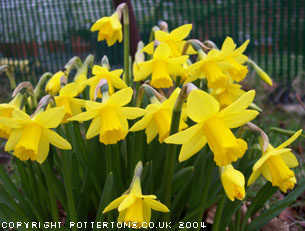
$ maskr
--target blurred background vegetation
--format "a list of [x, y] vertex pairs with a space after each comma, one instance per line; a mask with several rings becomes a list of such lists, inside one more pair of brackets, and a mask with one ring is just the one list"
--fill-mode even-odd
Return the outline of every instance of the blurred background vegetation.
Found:
[[[231, 36], [238, 45], [247, 39], [251, 41], [246, 53], [269, 73], [271, 77], [281, 84], [289, 85], [295, 78], [303, 72], [305, 51], [305, 6], [303, 0], [260, 0], [256, 1], [246, 0], [190, 0], [186, 1], [170, 0], [132, 0], [132, 2], [141, 39], [147, 44], [152, 26], [157, 25], [160, 20], [168, 21], [170, 31], [182, 24], [193, 23], [193, 29], [190, 37], [202, 40], [208, 39], [214, 41], [219, 47], [227, 36]], [[0, 64], [11, 64], [15, 69], [17, 80], [31, 80], [35, 82], [40, 75], [47, 71], [54, 73], [60, 69], [72, 57], [76, 55], [83, 59], [90, 53], [95, 55], [99, 61], [104, 54], [108, 55], [111, 65], [121, 66], [123, 62], [122, 44], [108, 48], [105, 42], [97, 42], [95, 33], [90, 32], [91, 25], [98, 19], [103, 16], [111, 15], [114, 11], [113, 2], [108, 0], [1, 0], [0, 26]]]

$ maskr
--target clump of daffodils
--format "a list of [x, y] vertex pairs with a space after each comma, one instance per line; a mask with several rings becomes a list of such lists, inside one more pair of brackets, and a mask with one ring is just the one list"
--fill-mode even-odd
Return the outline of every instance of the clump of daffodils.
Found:
[[[56, 200], [68, 213], [67, 219], [75, 222], [80, 214], [87, 213], [91, 215], [98, 210], [96, 220], [105, 220], [105, 214], [109, 222], [115, 219], [134, 228], [145, 228], [150, 221], [159, 217], [151, 215], [151, 210], [164, 212], [162, 220], [167, 221], [183, 219], [183, 213], [192, 214], [194, 203], [198, 212], [190, 218], [198, 217], [198, 221], [202, 220], [202, 215], [209, 201], [208, 190], [213, 191], [212, 197], [217, 201], [216, 195], [226, 196], [230, 201], [242, 200], [246, 197], [248, 188], [261, 175], [275, 187], [285, 193], [295, 187], [297, 180], [292, 168], [298, 166], [297, 159], [288, 146], [301, 135], [302, 130], [297, 131], [292, 137], [276, 148], [270, 143], [266, 134], [260, 130], [260, 135], [252, 134], [247, 124], [259, 115], [258, 111], [250, 108], [255, 98], [255, 90], [244, 91], [241, 81], [246, 81], [249, 63], [257, 71], [259, 76], [269, 84], [273, 84], [270, 77], [244, 54], [250, 40], [246, 40], [239, 48], [229, 36], [225, 39], [220, 49], [213, 45], [208, 47], [200, 41], [187, 39], [192, 29], [192, 24], [186, 24], [169, 32], [167, 27], [161, 27], [153, 31], [151, 41], [145, 46], [141, 42], [133, 66], [133, 76], [129, 76], [131, 63], [127, 53], [123, 69], [110, 69], [107, 57], [103, 58], [101, 65], [95, 64], [93, 56], [89, 56], [83, 64], [77, 56], [70, 60], [62, 71], [51, 74], [42, 94], [43, 77], [35, 91], [15, 90], [13, 99], [8, 104], [0, 104], [0, 137], [6, 139], [5, 149], [21, 161], [37, 161], [43, 169], [37, 170], [40, 177], [44, 174], [53, 204], [49, 204], [54, 220], [58, 219], [58, 214]], [[127, 5], [122, 4], [111, 16], [101, 18], [92, 25], [91, 31], [98, 31], [98, 41], [106, 40], [108, 47], [123, 40], [121, 19], [124, 15], [124, 22], [128, 29]], [[195, 188], [188, 186], [197, 183], [197, 177], [204, 179], [204, 188], [199, 198], [188, 198], [196, 192], [188, 191]], [[251, 155], [255, 142], [260, 143], [260, 156]], [[77, 73], [72, 82], [69, 76], [72, 68], [77, 69]], [[220, 173], [215, 172], [213, 181], [215, 185], [211, 186], [212, 173], [216, 165]], [[60, 183], [59, 179], [65, 181], [65, 187], [56, 188], [55, 183]], [[82, 204], [81, 195], [87, 195], [88, 203]], [[216, 216], [221, 215], [223, 202], [219, 202], [219, 209]], [[181, 206], [183, 196], [191, 201]], [[57, 172], [49, 179], [52, 167]], [[251, 173], [249, 178], [245, 175], [246, 170]], [[32, 103], [41, 100], [37, 107]], [[109, 211], [118, 209], [118, 214]], [[220, 220], [215, 219], [216, 228]], [[123, 36], [128, 36], [127, 28]], [[135, 167], [134, 176], [130, 174]], [[40, 187], [46, 192], [45, 185]], [[131, 186], [122, 194], [129, 184]], [[96, 207], [101, 196], [100, 205]], [[74, 180], [79, 179], [83, 184]], [[128, 42], [123, 46], [129, 46]]]

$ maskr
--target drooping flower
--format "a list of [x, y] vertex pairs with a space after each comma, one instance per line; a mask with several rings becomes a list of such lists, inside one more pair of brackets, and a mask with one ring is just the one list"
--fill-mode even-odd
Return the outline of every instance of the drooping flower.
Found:
[[224, 86], [228, 83], [229, 79], [228, 75], [227, 75], [219, 64], [219, 63], [225, 59], [221, 56], [219, 51], [215, 49], [213, 49], [201, 60], [193, 64], [188, 67], [189, 78], [185, 81], [187, 83], [192, 82], [198, 79], [202, 79], [206, 77], [208, 84], [209, 87], [214, 89], [219, 88]]
[[[168, 99], [161, 103], [157, 100], [155, 100], [145, 108], [146, 113], [143, 118], [134, 124], [130, 129], [130, 131], [137, 131], [145, 129], [145, 132], [147, 136], [147, 143], [149, 143], [159, 134], [159, 142], [162, 143], [169, 135], [172, 117], [172, 111], [176, 100], [179, 94], [180, 90], [181, 89], [177, 88], [175, 90]], [[184, 129], [188, 126], [183, 120], [186, 115], [186, 111], [183, 109], [179, 127], [180, 130]]]
[[188, 70], [190, 78], [185, 81], [188, 82], [192, 82], [198, 79], [207, 78], [209, 88], [215, 89], [223, 87], [227, 85], [229, 81], [229, 76], [231, 77], [231, 81], [234, 80], [238, 82], [245, 78], [248, 71], [246, 66], [240, 65], [247, 61], [247, 56], [242, 54], [246, 48], [249, 41], [247, 40], [243, 45], [236, 49], [236, 45], [230, 37], [227, 37], [223, 44], [221, 50], [213, 49], [204, 57], [199, 61], [189, 66]]
[[50, 143], [55, 146], [62, 149], [71, 149], [70, 143], [68, 142], [54, 131], [49, 128], [55, 128], [59, 125], [62, 120], [64, 116], [65, 112], [64, 108], [53, 108], [42, 112], [38, 112], [35, 116], [31, 118], [28, 114], [20, 110], [16, 110], [12, 112], [12, 118], [0, 118], [0, 123], [12, 128], [12, 131], [9, 137], [5, 146], [5, 151], [10, 151], [14, 150], [14, 155], [18, 158], [23, 161], [30, 159], [39, 162], [40, 164], [44, 162], [47, 157], [49, 150], [49, 145]]
[[48, 94], [52, 95], [56, 95], [59, 91], [61, 87], [61, 79], [64, 78], [67, 80], [67, 78], [66, 74], [62, 71], [58, 71], [58, 72], [54, 74], [48, 82], [45, 88], [45, 90]]
[[[12, 113], [16, 108], [17, 110], [20, 108], [22, 101], [22, 97], [23, 97], [20, 93], [16, 95], [13, 100], [8, 103], [6, 103], [0, 104], [0, 117], [12, 118]], [[11, 128], [3, 124], [0, 124], [0, 138], [3, 138], [8, 139], [9, 136], [11, 132]]]
[[98, 31], [98, 41], [106, 40], [108, 46], [111, 46], [117, 41], [121, 42], [123, 37], [122, 32], [122, 26], [118, 12], [113, 13], [110, 17], [103, 17], [95, 22], [92, 26], [91, 29], [92, 33], [94, 31]]
[[[170, 49], [170, 56], [173, 57], [178, 57], [182, 55], [183, 49], [186, 42], [186, 41], [182, 40], [185, 39], [190, 33], [192, 28], [192, 24], [185, 24], [175, 29], [169, 33], [159, 30], [155, 31], [155, 40], [160, 41], [158, 42], [165, 43]], [[153, 54], [154, 50], [154, 41], [153, 41], [143, 48], [143, 52], [145, 52], [149, 54]], [[192, 49], [191, 45], [186, 52], [188, 54], [193, 54], [196, 52]]]
[[257, 161], [253, 167], [253, 171], [248, 181], [248, 185], [250, 185], [262, 174], [267, 180], [271, 182], [273, 186], [277, 186], [282, 192], [286, 193], [287, 189], [293, 189], [296, 182], [295, 173], [289, 169], [298, 166], [298, 162], [296, 158], [289, 148], [285, 148], [289, 145], [301, 135], [303, 129], [301, 129], [295, 133], [295, 134], [282, 144], [275, 148], [270, 144], [269, 145], [266, 151], [262, 153], [262, 157]]
[[212, 95], [217, 99], [219, 103], [221, 108], [223, 108], [230, 105], [231, 104], [238, 98], [246, 92], [239, 88], [241, 88], [241, 85], [237, 84], [227, 84], [227, 85], [221, 88], [217, 88], [217, 89], [212, 91], [211, 94]]
[[118, 222], [124, 222], [130, 227], [134, 228], [138, 228], [138, 229], [147, 227], [150, 221], [151, 217], [151, 209], [162, 212], [169, 212], [168, 208], [160, 202], [155, 199], [158, 198], [154, 195], [143, 195], [142, 193], [140, 179], [139, 177], [136, 177], [134, 182], [131, 188], [129, 193], [121, 196], [113, 201], [104, 209], [103, 213], [105, 213], [116, 208], [118, 208], [119, 213]]
[[[109, 93], [111, 96], [114, 92], [114, 88], [121, 89], [125, 88], [127, 87], [126, 83], [119, 77], [122, 75], [123, 71], [122, 69], [114, 70], [115, 71], [110, 71], [105, 67], [100, 66], [98, 65], [94, 65], [92, 71], [92, 72], [94, 76], [87, 80], [87, 83], [90, 87], [90, 99], [93, 100], [95, 91], [96, 88], [101, 79], [106, 79], [108, 84], [109, 89]], [[101, 94], [99, 91], [98, 97], [101, 98]]]
[[170, 58], [170, 49], [165, 43], [161, 43], [154, 52], [153, 59], [145, 62], [139, 63], [139, 69], [134, 77], [134, 81], [140, 81], [146, 79], [151, 73], [151, 85], [156, 88], [168, 88], [173, 86], [173, 81], [171, 77], [182, 76], [186, 74], [184, 69], [182, 66], [188, 58], [188, 56], [182, 56], [174, 58]]
[[223, 166], [228, 165], [242, 157], [247, 148], [247, 144], [244, 140], [236, 138], [230, 129], [238, 127], [248, 122], [257, 116], [258, 112], [253, 110], [245, 110], [253, 100], [255, 95], [254, 89], [246, 93], [233, 103], [221, 111], [217, 100], [206, 92], [199, 90], [193, 90], [189, 95], [187, 101], [187, 112], [189, 117], [197, 124], [179, 133], [173, 135], [164, 140], [167, 143], [182, 144], [182, 146], [179, 157], [180, 162], [186, 160], [198, 152], [207, 142], [214, 155], [214, 160], [218, 166]]
[[67, 119], [78, 114], [82, 112], [81, 108], [85, 106], [85, 100], [81, 99], [75, 98], [78, 94], [78, 89], [79, 91], [78, 85], [75, 83], [70, 83], [65, 86], [59, 91], [59, 96], [55, 96], [54, 99], [55, 97], [56, 106], [60, 107], [64, 107], [65, 111], [65, 115], [62, 122], [67, 124]]
[[230, 164], [230, 165], [225, 166], [221, 167], [221, 181], [226, 194], [228, 198], [232, 201], [236, 199], [241, 200], [245, 197], [245, 187], [244, 189], [245, 184], [245, 180], [244, 176], [241, 172], [237, 170]]
[[88, 120], [93, 119], [89, 128], [86, 135], [86, 139], [91, 139], [99, 134], [99, 141], [107, 145], [110, 144], [114, 144], [121, 140], [125, 138], [128, 132], [128, 124], [127, 119], [134, 119], [141, 116], [145, 113], [144, 109], [132, 107], [122, 107], [127, 104], [131, 101], [133, 90], [129, 87], [115, 93], [108, 98], [110, 99], [103, 99], [103, 102], [101, 103], [90, 101], [86, 101], [85, 107], [87, 111], [79, 114], [69, 119], [69, 120], [84, 121]]
[[236, 45], [231, 37], [227, 37], [224, 42], [220, 51], [221, 55], [225, 56], [225, 61], [229, 64], [227, 68], [223, 67], [230, 76], [234, 81], [239, 82], [243, 80], [246, 76], [248, 72], [247, 66], [241, 65], [244, 64], [248, 59], [247, 55], [243, 55], [243, 53], [247, 47], [248, 43], [249, 45], [249, 40], [245, 41], [239, 48], [235, 49]]

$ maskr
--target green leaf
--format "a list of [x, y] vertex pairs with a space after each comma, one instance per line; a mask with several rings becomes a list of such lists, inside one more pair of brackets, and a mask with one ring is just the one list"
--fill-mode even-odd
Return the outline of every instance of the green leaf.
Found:
[[221, 222], [219, 230], [225, 230], [226, 228], [229, 224], [233, 217], [235, 213], [240, 207], [242, 203], [242, 201], [238, 200], [236, 200], [233, 202], [226, 199], [226, 201], [224, 207], [225, 208], [222, 215], [221, 220]]
[[305, 179], [302, 179], [294, 190], [287, 195], [286, 195], [284, 199], [275, 203], [272, 207], [267, 210], [258, 217], [253, 220], [247, 227], [246, 230], [249, 231], [254, 231], [259, 229], [262, 227], [286, 208], [297, 199], [298, 196], [305, 191]]
[[185, 183], [189, 176], [190, 177], [194, 170], [194, 168], [193, 166], [189, 166], [187, 167], [182, 169], [174, 174], [173, 181], [173, 193], [176, 193], [181, 186]]
[[[104, 220], [105, 216], [102, 212], [106, 206], [110, 203], [112, 199], [113, 185], [113, 176], [112, 172], [110, 172], [107, 177], [104, 187], [104, 188], [100, 201], [96, 217], [95, 222], [101, 222]], [[93, 230], [94, 231], [98, 230], [97, 229], [97, 226], [95, 226]]]
[[262, 208], [267, 200], [269, 200], [276, 191], [277, 189], [277, 187], [273, 187], [270, 182], [267, 182], [264, 186], [256, 195], [248, 209], [243, 219], [242, 226], [241, 230], [244, 230], [247, 221], [249, 217], [253, 216], [258, 210]]

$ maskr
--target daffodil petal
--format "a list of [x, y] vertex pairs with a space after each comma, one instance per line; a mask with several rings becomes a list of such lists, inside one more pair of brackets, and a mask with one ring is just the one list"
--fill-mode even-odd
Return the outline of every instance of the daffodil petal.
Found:
[[144, 52], [151, 55], [152, 53], [153, 55], [154, 49], [154, 41], [145, 46], [142, 50], [142, 52]]
[[177, 28], [170, 32], [170, 36], [173, 40], [178, 41], [180, 41], [184, 39], [188, 36], [192, 29], [192, 24], [187, 24], [183, 25]]
[[155, 123], [150, 123], [147, 127], [145, 131], [145, 132], [147, 136], [147, 142], [148, 144], [157, 136], [158, 132], [158, 131], [157, 127]]
[[200, 130], [195, 134], [193, 135], [191, 139], [190, 139], [185, 143], [183, 144], [178, 158], [179, 162], [185, 161], [194, 155], [202, 149], [205, 145], [207, 141], [206, 137], [205, 137], [203, 129], [201, 130]]
[[97, 110], [90, 110], [92, 111], [87, 111], [79, 114], [75, 116], [68, 119], [70, 121], [86, 121], [91, 119], [95, 117], [99, 114], [99, 111]]
[[92, 69], [92, 74], [95, 75], [100, 75], [108, 72], [107, 68], [97, 65], [94, 65]]
[[123, 107], [119, 108], [119, 113], [123, 115], [125, 118], [130, 119], [135, 119], [139, 117], [144, 115], [147, 112], [144, 109], [135, 107]]
[[51, 144], [61, 149], [63, 149], [67, 150], [72, 149], [72, 148], [69, 142], [64, 139], [64, 138], [59, 135], [54, 131], [50, 129], [43, 129], [43, 134], [48, 140]]
[[254, 119], [254, 118], [260, 113], [254, 110], [245, 110], [241, 112], [228, 115], [227, 116], [223, 118], [225, 122], [228, 126], [230, 128], [236, 128]]
[[31, 120], [30, 116], [26, 113], [20, 110], [14, 110], [12, 113], [12, 117], [15, 119], [20, 120], [31, 121]]
[[48, 128], [54, 128], [58, 126], [62, 121], [65, 114], [65, 110], [64, 107], [55, 107], [39, 113], [34, 117], [34, 121], [38, 122], [41, 126]]
[[117, 89], [120, 89], [127, 88], [127, 86], [125, 82], [119, 77], [115, 76], [116, 77], [112, 77], [111, 80], [112, 85]]
[[222, 52], [225, 54], [229, 52], [232, 52], [236, 47], [236, 45], [231, 37], [226, 37], [226, 38], [222, 46], [221, 51]]
[[20, 128], [22, 125], [23, 123], [24, 125], [23, 121], [17, 120], [11, 119], [13, 118], [4, 117], [0, 117], [0, 124], [4, 125], [10, 128]]
[[147, 203], [143, 203], [143, 221], [147, 223], [148, 224], [149, 224], [151, 217], [151, 208]]
[[124, 222], [125, 217], [126, 215], [126, 211], [128, 210], [123, 210], [125, 211], [121, 211], [119, 214], [118, 218], [118, 222]]
[[130, 131], [134, 132], [135, 131], [143, 130], [144, 129], [148, 126], [151, 121], [153, 117], [153, 113], [148, 113], [150, 114], [147, 114], [140, 120], [135, 123], [130, 129]]
[[154, 210], [162, 212], [169, 212], [169, 210], [165, 205], [158, 201], [150, 198], [144, 198], [145, 203]]
[[76, 83], [75, 82], [71, 82], [73, 83], [70, 83], [66, 85], [59, 91], [59, 95], [62, 96], [74, 97], [77, 96], [78, 92], [78, 88]]
[[86, 139], [90, 139], [94, 137], [100, 133], [101, 127], [101, 118], [99, 117], [95, 117], [92, 121], [86, 134]]
[[88, 111], [100, 108], [101, 106], [102, 108], [102, 104], [94, 101], [86, 101], [85, 104], [86, 110]]
[[16, 129], [12, 130], [12, 131], [6, 143], [5, 147], [5, 151], [9, 151], [13, 150], [15, 146], [16, 146], [22, 135], [23, 129], [23, 128], [19, 129]]
[[178, 144], [182, 144], [187, 142], [196, 134], [201, 130], [202, 130], [202, 124], [197, 124], [185, 130], [178, 133], [174, 134], [170, 136], [165, 139], [165, 143]]
[[130, 193], [133, 194], [137, 194], [142, 195], [141, 184], [140, 177], [137, 176], [135, 179], [135, 180], [131, 188]]
[[130, 102], [132, 97], [133, 91], [131, 87], [128, 87], [116, 92], [108, 98], [107, 104], [110, 104], [121, 107], [129, 103]]
[[169, 98], [162, 103], [163, 107], [166, 107], [170, 109], [171, 111], [176, 101], [178, 96], [181, 91], [181, 89], [180, 88], [176, 88], [172, 93]]
[[276, 148], [277, 149], [285, 148], [286, 147], [296, 140], [301, 134], [302, 133], [302, 129], [299, 130], [291, 137], [283, 143]]
[[269, 168], [264, 166], [261, 168], [261, 172], [264, 177], [269, 181], [272, 182], [272, 176]]
[[153, 56], [154, 59], [164, 58], [168, 58], [170, 55], [170, 51], [171, 53], [170, 49], [167, 44], [163, 42], [163, 43], [160, 44], [156, 49]]
[[163, 31], [159, 30], [155, 31], [155, 39], [161, 42], [164, 42], [167, 38], [169, 35], [169, 34]]
[[45, 161], [48, 155], [49, 151], [49, 143], [47, 139], [43, 136], [41, 136], [39, 141], [38, 154], [36, 161], [41, 164]]
[[298, 166], [298, 161], [294, 154], [292, 152], [288, 152], [286, 153], [281, 155], [282, 158], [289, 168], [294, 168]]
[[235, 102], [228, 106], [224, 109], [219, 112], [218, 115], [224, 118], [229, 115], [236, 113], [238, 113], [246, 109], [252, 102], [255, 96], [255, 91], [253, 90], [247, 92], [237, 99]]
[[151, 60], [149, 61], [143, 62], [138, 64], [139, 68], [139, 69], [136, 73], [134, 77], [134, 81], [139, 81], [143, 80], [149, 76], [152, 72], [153, 68], [153, 61]]
[[124, 195], [120, 197], [111, 202], [103, 211], [103, 213], [105, 213], [118, 207], [119, 207], [119, 206], [121, 203], [128, 195]]
[[241, 55], [246, 49], [250, 41], [249, 39], [245, 41], [240, 47], [235, 50], [234, 49], [234, 54]]
[[250, 184], [254, 183], [254, 182], [260, 175], [261, 173], [258, 169], [257, 171], [253, 171], [252, 174], [251, 174], [249, 179], [247, 183], [247, 186], [252, 185]]
[[118, 208], [119, 213], [120, 212], [128, 208], [129, 207], [135, 202], [136, 198], [133, 194], [129, 194], [120, 204]]
[[193, 90], [189, 95], [187, 101], [187, 109], [189, 117], [194, 121], [198, 123], [204, 121], [210, 117], [216, 114], [219, 110], [219, 104], [217, 100], [212, 96], [205, 92], [200, 90]]

